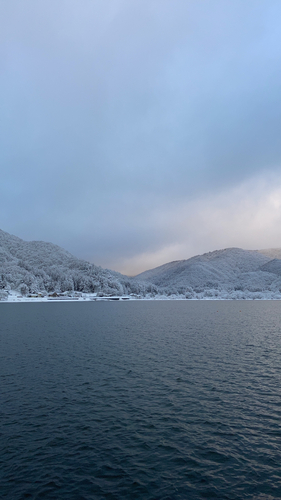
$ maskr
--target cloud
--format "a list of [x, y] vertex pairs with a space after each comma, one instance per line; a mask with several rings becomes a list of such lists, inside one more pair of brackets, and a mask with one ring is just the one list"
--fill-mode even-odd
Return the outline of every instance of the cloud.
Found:
[[134, 274], [174, 260], [186, 259], [198, 254], [229, 247], [239, 247], [245, 249], [280, 248], [281, 234], [281, 176], [269, 172], [244, 182], [239, 186], [222, 192], [208, 195], [190, 202], [181, 203], [168, 210], [163, 209], [161, 213], [154, 213], [154, 229], [162, 233], [163, 239], [158, 247], [133, 255], [127, 259], [120, 259], [117, 265], [126, 274]]
[[[25, 238], [48, 240], [63, 246], [79, 256], [109, 267], [126, 268], [125, 260], [140, 268], [135, 255], [154, 255], [151, 262], [179, 253], [182, 228], [178, 222], [189, 206], [201, 213], [204, 200], [212, 200], [225, 195], [226, 212], [229, 193], [269, 171], [279, 176], [281, 163], [280, 128], [281, 37], [279, 24], [281, 5], [276, 1], [238, 0], [234, 2], [195, 0], [65, 0], [44, 2], [11, 0], [0, 4], [0, 55], [1, 67], [0, 92], [1, 119], [0, 128], [0, 228]], [[195, 221], [189, 250], [197, 253], [213, 240]]]

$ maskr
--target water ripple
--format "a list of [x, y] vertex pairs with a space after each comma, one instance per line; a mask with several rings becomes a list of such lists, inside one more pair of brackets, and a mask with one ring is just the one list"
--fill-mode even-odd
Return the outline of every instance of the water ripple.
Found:
[[10, 500], [39, 499], [95, 500], [100, 499], [246, 499], [269, 500], [281, 498], [281, 319], [279, 302], [174, 302], [25, 304], [1, 304], [0, 355], [1, 403], [0, 407], [1, 467], [1, 498]]

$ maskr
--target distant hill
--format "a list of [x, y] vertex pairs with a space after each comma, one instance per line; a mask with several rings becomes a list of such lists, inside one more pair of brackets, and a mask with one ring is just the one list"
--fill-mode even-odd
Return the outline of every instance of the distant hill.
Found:
[[193, 257], [187, 260], [175, 261], [144, 272], [136, 276], [137, 281], [149, 281], [166, 293], [186, 293], [191, 297], [197, 294], [209, 296], [215, 295], [220, 296], [226, 293], [229, 298], [243, 298], [243, 293], [247, 292], [260, 294], [267, 291], [280, 293], [281, 287], [281, 260], [277, 259], [272, 259], [273, 250], [270, 250], [268, 256], [265, 251], [250, 251], [237, 248], [227, 248], [229, 249], [220, 250]]
[[281, 248], [277, 248], [273, 249], [268, 249], [258, 250], [257, 252], [270, 258], [271, 259], [281, 259]]
[[57, 245], [40, 241], [34, 241], [28, 242], [0, 230], [0, 290], [18, 290], [21, 294], [63, 292], [75, 292], [95, 293], [99, 295], [120, 295], [135, 294], [145, 297], [203, 299], [219, 299], [272, 298], [281, 299], [281, 249], [273, 249], [257, 251], [244, 250], [237, 248], [229, 248], [203, 254], [186, 260], [174, 261], [144, 272], [133, 278], [128, 277], [114, 271], [107, 270], [79, 259]]
[[109, 295], [118, 295], [130, 293], [146, 293], [146, 288], [145, 284], [138, 285], [136, 281], [113, 271], [106, 270], [82, 260], [78, 259], [57, 245], [40, 241], [34, 241], [28, 242], [0, 230], [0, 289], [13, 289], [25, 294], [42, 292], [47, 293], [53, 292], [76, 291]]
[[187, 260], [175, 261], [142, 273], [135, 277], [139, 280], [148, 280], [159, 286], [165, 286], [168, 284], [174, 286], [181, 286], [187, 283], [190, 286], [204, 286], [212, 282], [213, 283], [227, 284], [232, 283], [242, 274], [255, 272], [271, 259], [255, 251], [248, 251], [237, 248], [227, 248], [229, 249], [220, 250], [193, 257]]

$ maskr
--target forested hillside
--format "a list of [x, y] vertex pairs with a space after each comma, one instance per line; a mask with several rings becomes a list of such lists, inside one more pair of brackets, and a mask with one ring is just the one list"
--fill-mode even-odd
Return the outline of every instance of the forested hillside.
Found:
[[139, 285], [136, 281], [113, 271], [107, 270], [76, 258], [68, 252], [56, 245], [39, 241], [28, 242], [0, 230], [0, 288], [17, 290], [24, 295], [30, 293], [43, 293], [75, 291], [108, 295], [119, 295], [132, 293], [143, 294], [147, 291], [144, 283]]
[[281, 299], [281, 259], [275, 257], [281, 255], [280, 249], [256, 251], [248, 251], [237, 248], [230, 248], [207, 253], [185, 260], [175, 261], [145, 272], [133, 278], [127, 277], [117, 272], [108, 270], [78, 259], [65, 250], [53, 244], [39, 241], [27, 242], [0, 230], [0, 290], [17, 290], [21, 295], [82, 292], [104, 296], [136, 295], [142, 297], [202, 299], [255, 299], [270, 298]]
[[139, 281], [148, 281], [152, 283], [165, 293], [179, 293], [184, 294], [189, 298], [219, 297], [228, 298], [263, 298], [265, 294], [281, 299], [281, 259], [272, 259], [271, 255], [281, 255], [280, 250], [248, 251], [237, 248], [228, 248], [193, 257], [187, 260], [175, 261], [142, 273], [135, 278]]

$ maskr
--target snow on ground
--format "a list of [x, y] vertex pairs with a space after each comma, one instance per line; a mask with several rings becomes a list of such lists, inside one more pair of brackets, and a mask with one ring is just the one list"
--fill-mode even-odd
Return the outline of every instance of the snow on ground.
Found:
[[136, 300], [137, 297], [131, 296], [117, 296], [103, 297], [99, 297], [95, 294], [79, 293], [70, 295], [52, 296], [38, 296], [34, 295], [28, 296], [24, 296], [20, 295], [18, 291], [14, 290], [10, 290], [5, 297], [0, 298], [0, 302], [26, 302], [30, 303], [35, 302], [61, 302], [94, 301], [101, 301], [105, 300], [110, 301], [114, 301], [123, 300], [121, 301], [130, 300]]
[[0, 302], [5, 303], [23, 303], [52, 302], [73, 302], [96, 301], [114, 301], [151, 300], [221, 300], [281, 300], [281, 293], [274, 291], [253, 292], [247, 291], [215, 291], [206, 291], [195, 294], [187, 298], [184, 294], [175, 294], [167, 295], [163, 294], [140, 296], [121, 296], [101, 297], [91, 294], [83, 293], [78, 296], [70, 296], [52, 297], [46, 296], [42, 297], [30, 296], [32, 297], [18, 295], [20, 294], [16, 291], [9, 291], [9, 295], [4, 298], [0, 298]]

